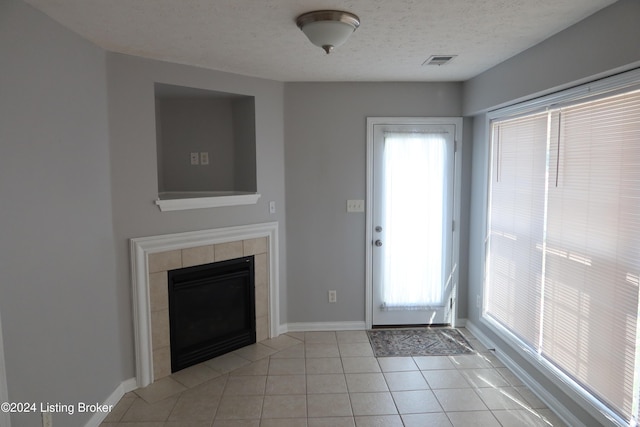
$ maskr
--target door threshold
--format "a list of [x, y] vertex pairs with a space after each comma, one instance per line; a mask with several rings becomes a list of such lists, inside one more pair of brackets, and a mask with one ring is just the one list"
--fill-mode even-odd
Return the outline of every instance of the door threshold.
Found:
[[373, 325], [371, 329], [397, 329], [418, 328], [444, 328], [451, 327], [451, 324], [408, 324], [404, 325]]

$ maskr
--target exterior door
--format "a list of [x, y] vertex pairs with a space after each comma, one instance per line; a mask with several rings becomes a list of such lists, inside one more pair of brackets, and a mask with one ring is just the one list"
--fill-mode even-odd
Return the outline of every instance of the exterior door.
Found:
[[451, 324], [453, 279], [452, 258], [454, 190], [454, 167], [456, 124], [423, 122], [424, 123], [373, 124], [371, 132], [373, 139], [373, 173], [371, 230], [372, 260], [372, 326]]

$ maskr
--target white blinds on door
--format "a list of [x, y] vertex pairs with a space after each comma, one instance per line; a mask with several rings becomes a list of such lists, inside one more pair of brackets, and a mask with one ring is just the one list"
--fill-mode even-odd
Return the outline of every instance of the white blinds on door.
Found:
[[384, 207], [383, 218], [385, 241], [382, 247], [383, 301], [383, 310], [410, 310], [442, 305], [444, 228], [446, 184], [446, 140], [442, 134], [412, 133], [391, 133], [385, 135], [383, 161], [383, 191]]
[[638, 337], [640, 254], [640, 91], [552, 109], [547, 112], [515, 119], [494, 121], [492, 125], [493, 137], [492, 181], [490, 195], [485, 315], [496, 320], [528, 344], [543, 357], [626, 420], [634, 419], [638, 412]]

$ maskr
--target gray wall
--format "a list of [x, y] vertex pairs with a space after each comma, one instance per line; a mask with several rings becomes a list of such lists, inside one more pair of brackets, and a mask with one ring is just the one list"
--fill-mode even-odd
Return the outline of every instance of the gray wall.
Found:
[[619, 0], [619, 1], [518, 55], [465, 82], [463, 110], [465, 117], [503, 105], [549, 93], [616, 72], [640, 66], [640, 26], [637, 21], [640, 14], [640, 2], [636, 0]]
[[[2, 62], [0, 77], [0, 228], [0, 298], [9, 398], [12, 402], [103, 402], [123, 379], [120, 333], [118, 319], [121, 304], [117, 299], [111, 206], [105, 53], [19, 0], [1, 0], [0, 5], [0, 55]], [[56, 415], [52, 417], [56, 426], [82, 426], [88, 421], [90, 414]], [[12, 414], [13, 427], [42, 426], [39, 414]]]
[[233, 114], [234, 146], [235, 153], [234, 186], [236, 191], [251, 192], [256, 192], [256, 143], [255, 120], [255, 100], [251, 98], [244, 98], [240, 99], [235, 99], [232, 104]]
[[[286, 323], [287, 311], [285, 217], [283, 103], [283, 84], [276, 82], [130, 56], [110, 53], [107, 57], [107, 73], [109, 97], [109, 120], [111, 144], [112, 196], [117, 269], [117, 286], [121, 341], [119, 353], [124, 369], [119, 379], [134, 377], [134, 347], [128, 238], [138, 237], [275, 221], [279, 221], [280, 253], [280, 293], [281, 321]], [[256, 205], [225, 207], [169, 212], [160, 212], [154, 201], [157, 197], [157, 177], [154, 99], [154, 82], [255, 96], [256, 145], [258, 193], [262, 195]], [[276, 201], [277, 214], [269, 214], [268, 201]]]
[[[347, 199], [366, 199], [366, 116], [461, 116], [461, 83], [287, 83], [285, 87], [285, 161], [286, 167], [289, 322], [318, 322], [365, 321], [365, 215], [361, 213], [346, 213]], [[327, 303], [327, 292], [330, 288], [337, 290], [337, 304]]]
[[[198, 97], [166, 97], [156, 102], [156, 117], [160, 124], [160, 135], [157, 139], [157, 149], [163, 153], [158, 158], [159, 181], [162, 180], [163, 185], [159, 187], [159, 191], [230, 191], [234, 189], [235, 163], [233, 116], [231, 99]], [[209, 152], [209, 165], [190, 165], [190, 152]]]
[[[464, 108], [467, 113], [474, 113], [546, 93], [631, 68], [640, 64], [640, 28], [637, 24], [637, 18], [640, 14], [640, 2], [633, 0], [622, 0], [534, 47], [464, 83]], [[553, 385], [517, 353], [512, 350], [488, 328], [481, 323], [481, 313], [475, 302], [482, 293], [484, 270], [484, 244], [486, 217], [488, 162], [489, 146], [486, 114], [477, 114], [474, 118], [473, 135], [469, 246], [468, 293], [468, 319], [497, 345], [499, 349], [519, 364], [567, 407], [569, 411], [588, 426], [600, 424]]]

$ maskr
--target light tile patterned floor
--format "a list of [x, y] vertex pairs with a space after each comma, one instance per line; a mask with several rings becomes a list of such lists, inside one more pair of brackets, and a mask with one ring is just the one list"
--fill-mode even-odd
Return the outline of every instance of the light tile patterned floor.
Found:
[[364, 331], [314, 332], [286, 334], [274, 339], [250, 346], [176, 373], [147, 387], [125, 395], [103, 423], [102, 427], [343, 427], [446, 426], [558, 427], [564, 425], [546, 406], [465, 329], [460, 329], [479, 353], [475, 355], [432, 357], [375, 358]]

